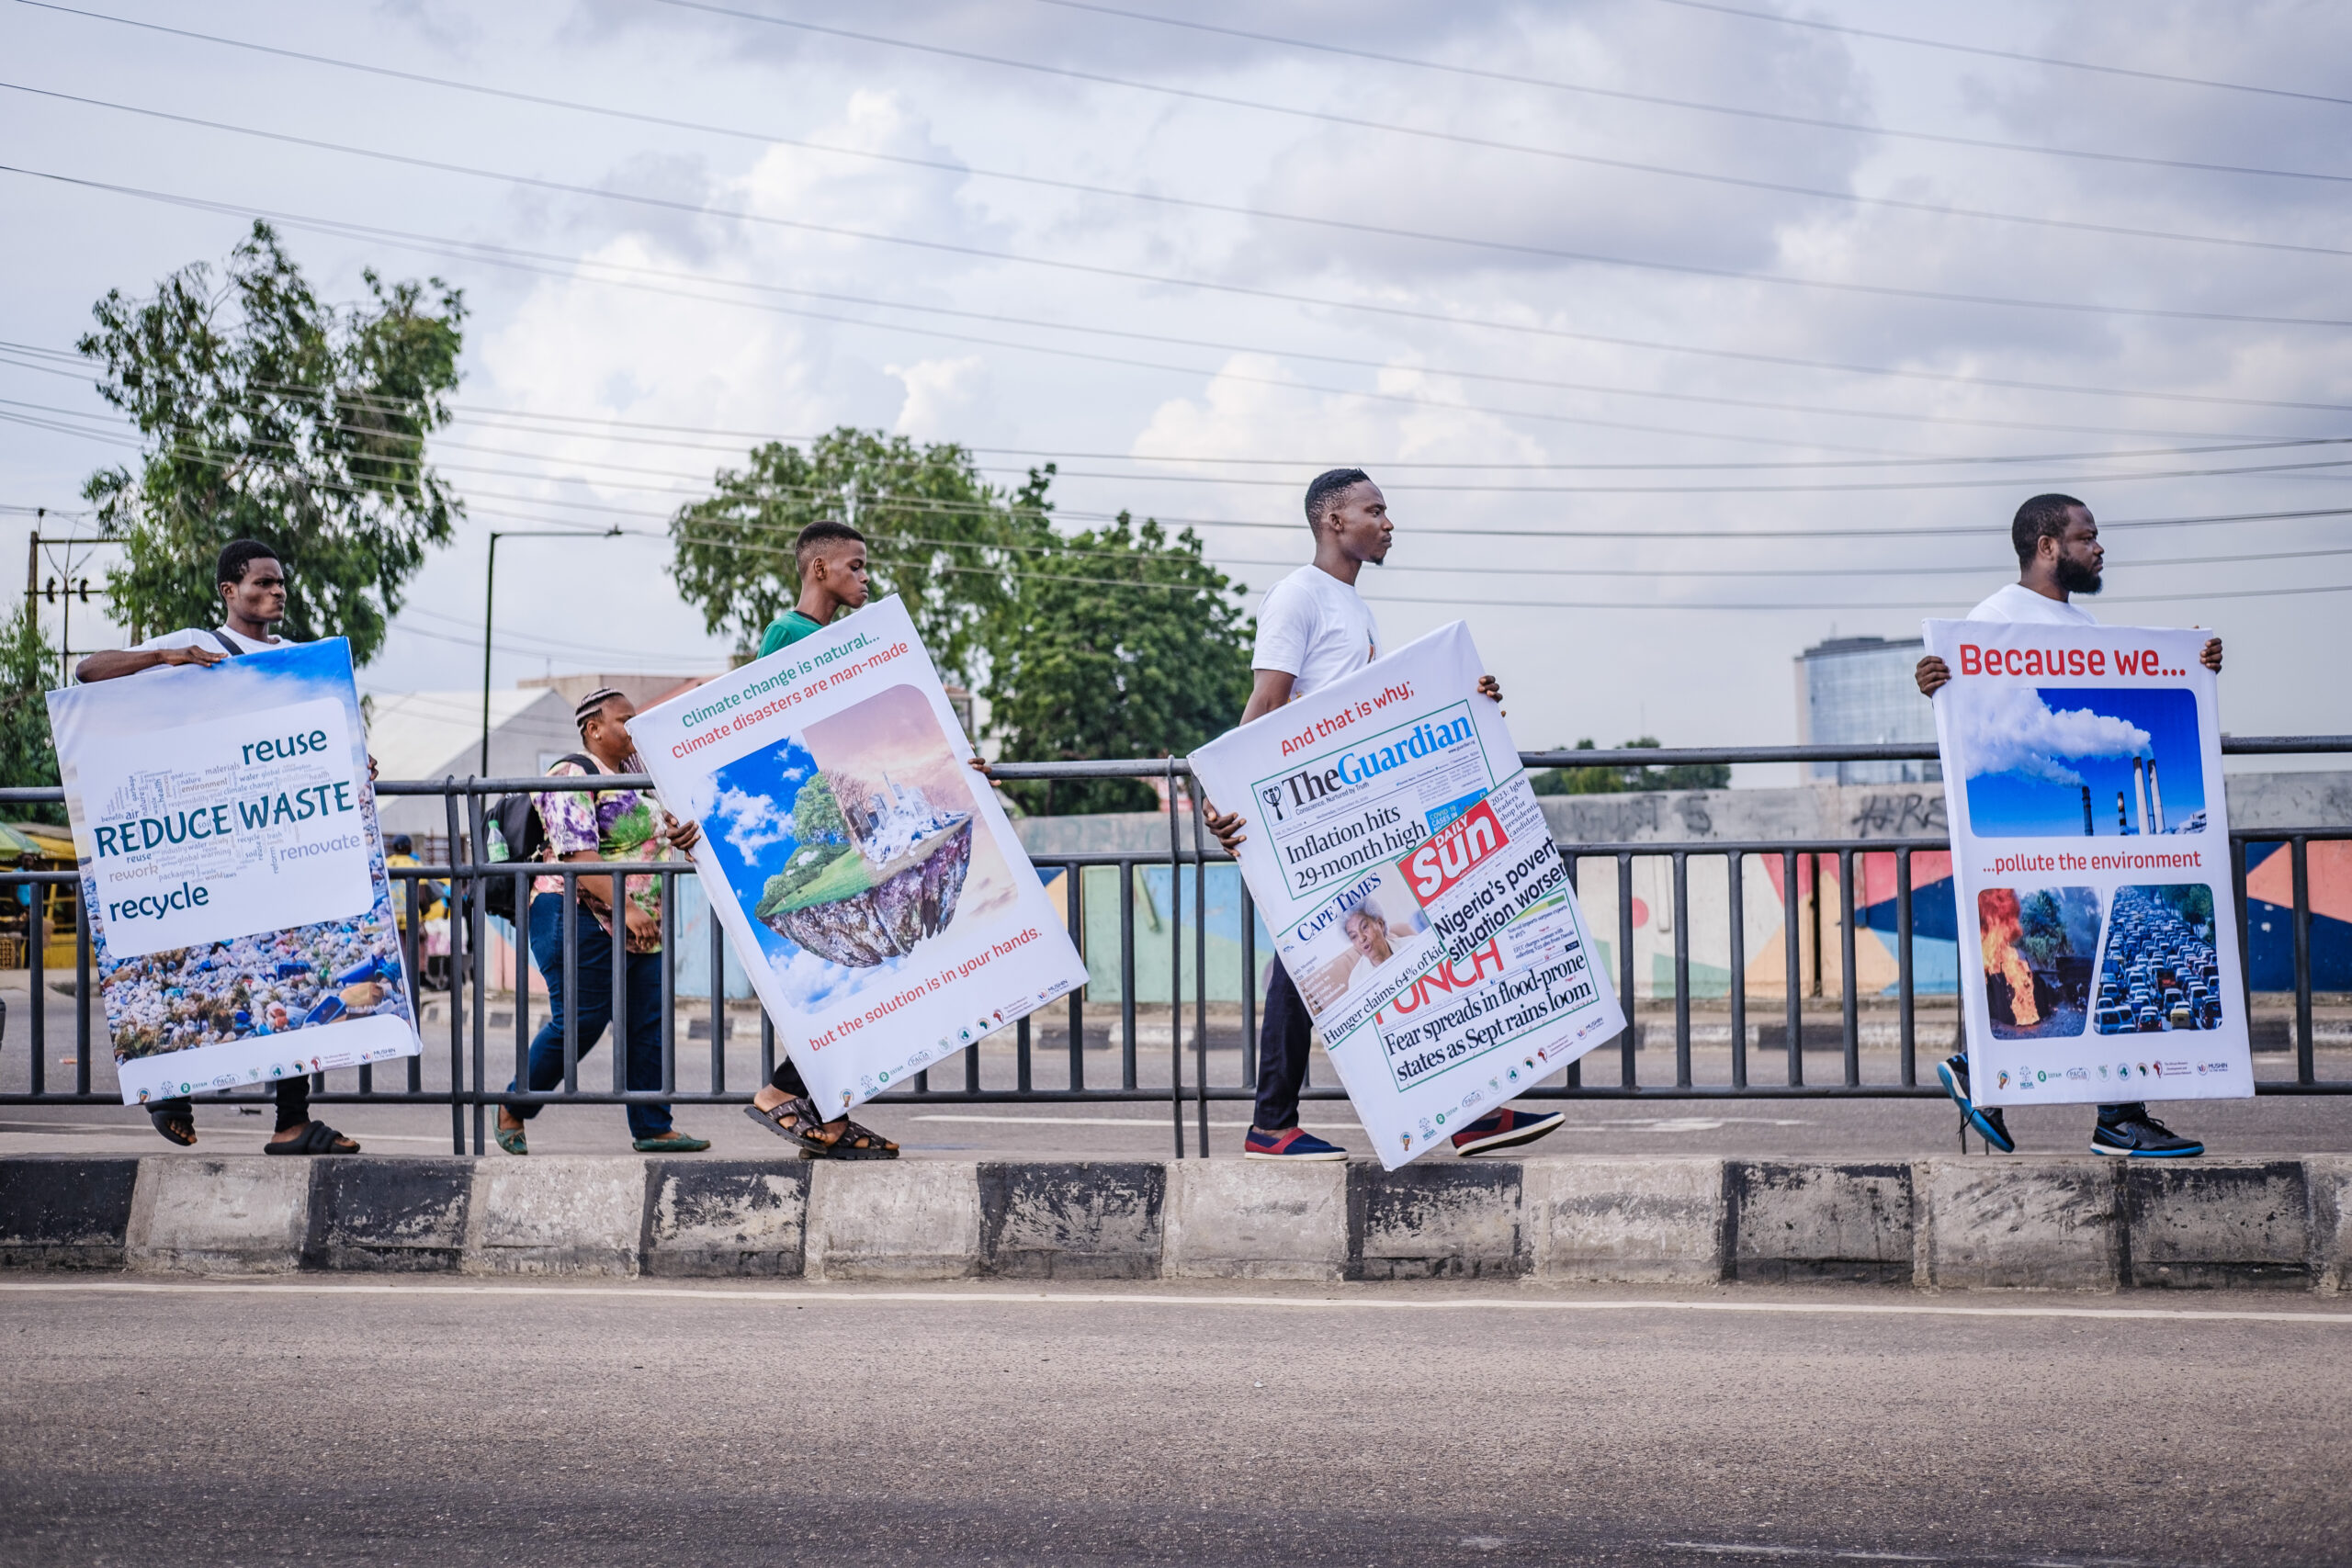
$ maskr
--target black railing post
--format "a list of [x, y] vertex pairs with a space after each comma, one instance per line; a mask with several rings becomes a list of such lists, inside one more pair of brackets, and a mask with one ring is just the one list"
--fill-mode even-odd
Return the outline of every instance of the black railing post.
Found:
[[1639, 1024], [1636, 1019], [1636, 984], [1633, 905], [1632, 854], [1622, 851], [1616, 856], [1620, 982], [1626, 1025], [1620, 1038], [1621, 1088], [1631, 1089], [1637, 1086], [1636, 1053], [1639, 1045]]
[[[453, 916], [451, 922], [451, 959], [452, 989], [449, 1011], [449, 1061], [453, 1154], [461, 1156], [466, 1153], [466, 1129], [464, 1083], [464, 1024], [456, 991], [457, 976], [461, 971], [465, 944], [459, 939], [458, 923]], [[455, 775], [445, 775], [443, 789], [446, 830], [453, 853], [460, 840], [458, 801], [458, 787]], [[480, 1129], [476, 1130], [476, 1153], [480, 1153]]]
[[[1073, 989], [1068, 998], [1069, 1029], [1068, 1047], [1069, 1089], [1076, 1090], [1084, 1088], [1084, 1006], [1091, 998], [1091, 968], [1088, 979]], [[1084, 918], [1084, 867], [1074, 863], [1067, 868], [1066, 923], [1073, 946], [1079, 950], [1083, 962], [1086, 950]]]
[[28, 902], [28, 1007], [31, 1056], [29, 1092], [36, 1096], [46, 1094], [45, 1070], [48, 1049], [46, 1031], [46, 977], [45, 953], [48, 931], [48, 886], [40, 882], [27, 884], [30, 897]]
[[1744, 1089], [1747, 1087], [1747, 1055], [1746, 1015], [1746, 964], [1744, 900], [1744, 856], [1736, 851], [1725, 855], [1729, 919], [1729, 998], [1731, 1045], [1731, 1079], [1734, 1089]]
[[577, 971], [579, 953], [579, 895], [578, 872], [567, 866], [561, 873], [563, 906], [561, 911], [560, 955], [562, 1032], [564, 1060], [563, 1084], [566, 1094], [577, 1094], [579, 1046], [578, 1031], [579, 998]]
[[1800, 856], [1797, 851], [1783, 851], [1783, 936], [1786, 989], [1786, 1080], [1789, 1087], [1800, 1087], [1804, 1083], [1802, 1052], [1803, 1013], [1801, 931], [1799, 920], [1800, 904], [1798, 887]]
[[1134, 1090], [1137, 1086], [1136, 970], [1135, 942], [1135, 897], [1138, 869], [1136, 861], [1122, 858], [1117, 863], [1120, 890], [1118, 904], [1120, 922], [1121, 1028], [1122, 1032], [1121, 1082], [1123, 1089]]
[[[488, 930], [479, 881], [466, 882], [467, 897], [459, 900], [458, 864], [478, 865], [485, 838], [486, 805], [479, 792], [468, 793], [469, 836], [463, 846], [454, 834], [449, 838], [447, 859], [452, 871], [447, 901], [451, 952], [448, 966], [447, 1003], [454, 1016], [459, 1008], [462, 989], [470, 1022], [472, 1093], [472, 1152], [478, 1156], [484, 1154], [487, 1141], [486, 1067], [489, 981], [486, 955]], [[468, 960], [467, 983], [459, 978], [458, 929], [461, 923], [466, 927], [464, 950]]]
[[1185, 1137], [1183, 1121], [1182, 956], [1182, 879], [1181, 845], [1175, 792], [1175, 761], [1171, 756], [1165, 764], [1170, 875], [1170, 1105], [1177, 1159], [1185, 1158]]
[[1206, 883], [1207, 864], [1204, 822], [1199, 789], [1188, 772], [1187, 793], [1192, 809], [1195, 877], [1195, 1081], [1198, 1145], [1204, 1159], [1209, 1150], [1206, 998]]
[[1859, 861], [1851, 848], [1838, 851], [1840, 880], [1840, 939], [1842, 1037], [1844, 1062], [1844, 1083], [1849, 1088], [1860, 1085], [1859, 1056], [1859, 984], [1855, 924], [1857, 903], [1853, 883]]
[[1692, 1084], [1690, 995], [1690, 960], [1688, 927], [1688, 851], [1678, 848], [1672, 854], [1672, 907], [1674, 924], [1674, 958], [1677, 1087], [1687, 1088]]
[[2311, 953], [2311, 915], [2306, 837], [2298, 833], [2290, 841], [2292, 888], [2292, 931], [2295, 981], [2297, 1083], [2308, 1086], [2315, 1081]]
[[1917, 1085], [1914, 932], [1912, 851], [1908, 847], [1895, 850], [1899, 1022], [1899, 1074], [1901, 1083], [1907, 1088]]

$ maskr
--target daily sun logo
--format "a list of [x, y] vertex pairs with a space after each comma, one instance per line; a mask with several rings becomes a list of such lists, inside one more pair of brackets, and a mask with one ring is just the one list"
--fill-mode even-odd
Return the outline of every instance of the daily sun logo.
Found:
[[1426, 906], [1451, 889], [1505, 848], [1509, 840], [1489, 801], [1483, 798], [1398, 863], [1417, 898]]

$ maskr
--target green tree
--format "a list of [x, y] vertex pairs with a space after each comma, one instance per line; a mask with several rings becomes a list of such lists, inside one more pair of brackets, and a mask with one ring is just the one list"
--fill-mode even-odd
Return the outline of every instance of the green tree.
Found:
[[839, 806], [830, 780], [820, 772], [797, 793], [793, 812], [795, 840], [803, 844], [820, 842], [842, 843], [848, 841], [847, 823]]
[[[1110, 525], [1064, 537], [1044, 525], [1042, 494], [1019, 554], [1015, 596], [988, 626], [991, 728], [1002, 740], [1001, 760], [1025, 761], [1183, 754], [1234, 725], [1249, 694], [1253, 626], [1235, 604], [1241, 589], [1204, 561], [1200, 539], [1188, 528], [1171, 536], [1153, 519], [1137, 525], [1124, 511]], [[1025, 808], [1048, 815], [1152, 808], [1157, 799], [1149, 785], [1132, 780], [1018, 782], [1006, 787]]]
[[428, 547], [447, 542], [462, 508], [425, 461], [425, 435], [448, 421], [446, 396], [456, 385], [464, 308], [460, 293], [437, 280], [385, 284], [372, 269], [363, 275], [370, 299], [346, 308], [322, 303], [266, 223], [258, 222], [232, 254], [220, 287], [201, 262], [166, 277], [153, 299], [133, 301], [112, 290], [93, 310], [99, 327], [76, 346], [103, 367], [96, 389], [137, 423], [145, 450], [137, 466], [103, 468], [84, 485], [106, 531], [125, 542], [124, 560], [107, 575], [115, 619], [141, 631], [212, 623], [220, 609], [209, 572], [217, 549], [235, 537], [253, 536], [275, 546], [289, 577], [286, 634], [296, 638], [347, 636], [357, 663], [374, 656]]
[[792, 546], [801, 527], [822, 518], [851, 519], [868, 538], [874, 592], [899, 593], [937, 666], [949, 679], [973, 684], [983, 622], [1006, 604], [1013, 591], [1008, 546], [1019, 534], [1023, 516], [1037, 511], [1051, 468], [1013, 492], [1001, 492], [980, 479], [969, 450], [950, 443], [919, 446], [905, 437], [842, 426], [803, 449], [778, 442], [754, 448], [744, 468], [720, 470], [710, 497], [681, 508], [673, 519], [673, 576], [684, 596], [702, 610], [709, 631], [729, 633], [744, 654], [756, 648], [766, 626], [796, 602], [799, 586]]
[[[48, 642], [29, 598], [0, 631], [0, 784], [11, 787], [56, 786], [61, 781], [46, 704], [46, 694], [53, 687], [59, 650]], [[17, 807], [10, 812], [21, 819], [63, 824], [66, 819], [62, 805]]]
[[[1619, 766], [1546, 769], [1532, 774], [1530, 784], [1537, 795], [1600, 794], [1724, 788], [1731, 784], [1731, 766], [1720, 763], [1690, 763], [1663, 766]], [[1623, 742], [1623, 749], [1663, 749], [1658, 738], [1645, 736]], [[1573, 750], [1598, 750], [1592, 738], [1579, 739]]]

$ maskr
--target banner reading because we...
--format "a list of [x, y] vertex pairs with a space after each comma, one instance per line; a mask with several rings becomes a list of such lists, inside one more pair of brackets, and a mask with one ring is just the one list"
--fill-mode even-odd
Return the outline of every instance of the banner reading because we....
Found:
[[94, 962], [126, 1104], [419, 1054], [346, 641], [334, 638], [55, 691], [48, 700], [94, 946]]
[[1924, 626], [1928, 650], [1947, 663], [1953, 678], [1935, 697], [1962, 931], [1974, 930], [1980, 963], [1962, 964], [1961, 998], [1973, 1096], [1992, 1105], [2248, 1097], [2254, 1093], [2212, 674], [2199, 661], [2205, 631], [1929, 620]]
[[1241, 872], [1385, 1167], [1394, 1169], [1446, 1141], [1466, 1122], [1525, 1092], [1624, 1028], [1624, 1017], [1590, 947], [1566, 871], [1495, 703], [1475, 693], [1482, 666], [1465, 625], [1455, 621], [1343, 680], [1216, 739], [1190, 759], [1207, 798], [1250, 819], [1238, 852]]
[[640, 756], [669, 808], [704, 829], [692, 855], [720, 921], [816, 1103], [832, 1114], [846, 1110], [1084, 984], [1087, 971], [991, 789], [966, 762], [972, 751], [902, 603], [893, 595], [631, 720]]

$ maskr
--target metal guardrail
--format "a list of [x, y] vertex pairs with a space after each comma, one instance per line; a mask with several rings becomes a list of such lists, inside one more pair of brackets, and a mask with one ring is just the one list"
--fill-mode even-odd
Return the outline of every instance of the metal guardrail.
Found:
[[[1603, 866], [1613, 881], [1615, 929], [1593, 933], [1610, 946], [1628, 1029], [1525, 1098], [1672, 1100], [1938, 1097], [1941, 1089], [1920, 1081], [1914, 868], [1917, 855], [1949, 851], [1945, 839], [1895, 839], [1564, 844], [1573, 884]], [[700, 1089], [680, 1085], [677, 880], [695, 874], [686, 863], [484, 863], [473, 859], [492, 798], [521, 791], [651, 786], [644, 776], [606, 774], [577, 783], [537, 777], [379, 782], [379, 796], [440, 798], [452, 852], [442, 863], [392, 869], [418, 908], [416, 884], [446, 883], [452, 891], [446, 1041], [426, 1040], [438, 1066], [446, 1043], [447, 1083], [427, 1087], [424, 1056], [388, 1067], [386, 1085], [372, 1065], [313, 1078], [316, 1102], [447, 1104], [454, 1151], [483, 1153], [490, 1111], [501, 1104], [745, 1103], [753, 1086], [729, 1087], [723, 933], [708, 921], [707, 1072]], [[1088, 869], [1117, 868], [1117, 1082], [1090, 1082], [1086, 987], [1068, 998], [1066, 1073], [1042, 1076], [1036, 1014], [1011, 1025], [1011, 1083], [986, 1084], [980, 1042], [962, 1053], [960, 1081], [944, 1081], [945, 1063], [884, 1094], [883, 1103], [1167, 1103], [1178, 1157], [1186, 1156], [1188, 1104], [1199, 1150], [1208, 1148], [1210, 1102], [1252, 1100], [1257, 1068], [1256, 919], [1246, 888], [1239, 889], [1239, 1068], [1221, 1081], [1211, 1072], [1207, 876], [1231, 861], [1208, 833], [1182, 758], [997, 764], [1000, 781], [1122, 778], [1157, 781], [1165, 788], [1167, 851], [1032, 854], [1041, 873], [1067, 877], [1066, 913], [1073, 939], [1085, 942]], [[567, 1010], [561, 1088], [510, 1094], [492, 1065], [491, 919], [479, 895], [495, 878], [514, 878], [517, 911], [529, 910], [531, 880], [552, 876], [565, 883], [561, 968], [567, 995], [576, 995], [581, 881], [609, 877], [616, 904], [631, 874], [662, 879], [661, 1088], [630, 1091], [618, 1021], [626, 1018], [628, 981], [626, 948], [615, 945], [608, 1089], [582, 1087], [576, 1010]], [[116, 1103], [92, 1089], [92, 1055], [104, 1026], [94, 1008], [91, 942], [74, 870], [0, 869], [0, 904], [17, 897], [27, 910], [30, 1027], [0, 1038], [0, 1071], [16, 1077], [9, 1058], [29, 1042], [25, 1088], [0, 1090], [0, 1105]], [[1778, 865], [1783, 934], [1798, 931], [1809, 873], [1837, 867], [1838, 1058], [1835, 1082], [1807, 1078], [1806, 997], [1827, 994], [1804, 972], [1800, 942], [1784, 941], [1777, 1047], [1766, 1047], [1767, 1022], [1751, 1049], [1746, 884], [1755, 862]], [[2231, 840], [2242, 951], [2246, 951], [2248, 848], [2282, 843], [2291, 859], [2294, 1077], [2259, 1081], [2261, 1094], [2352, 1095], [2352, 1082], [2320, 1080], [2315, 1070], [2309, 845], [2352, 840], [2352, 824], [2233, 830]], [[1893, 1077], [1865, 1078], [1857, 960], [1857, 874], [1872, 856], [1891, 857], [1894, 876], [1896, 1048]], [[1702, 1082], [1693, 1057], [1690, 871], [1693, 862], [1721, 862], [1727, 899], [1728, 1079]], [[1634, 863], [1666, 862], [1672, 894], [1672, 1075], [1641, 1073], [1645, 1010], [1636, 1001]], [[1936, 760], [1932, 745], [1580, 750], [1521, 753], [1529, 769]], [[74, 1088], [51, 1088], [46, 1071], [49, 987], [40, 932], [56, 891], [75, 903]], [[1144, 867], [1168, 869], [1169, 997], [1148, 1004], [1137, 998], [1137, 880]], [[2223, 738], [2225, 755], [2352, 754], [2352, 736]], [[1143, 1012], [1165, 1007], [1170, 1025], [1166, 1083], [1148, 1082], [1140, 1043]], [[521, 1083], [533, 1034], [531, 987], [512, 990], [513, 1075]], [[420, 920], [411, 919], [403, 935], [410, 1000], [422, 1019]], [[775, 1027], [763, 1013], [758, 1029], [760, 1081], [775, 1067]], [[62, 801], [58, 789], [0, 789], [0, 806]], [[521, 929], [511, 937], [517, 978], [531, 961]], [[1778, 1056], [1778, 1082], [1757, 1081], [1758, 1057]], [[1337, 1085], [1309, 1085], [1305, 1099], [1344, 1099]], [[1188, 934], [1182, 913], [1188, 874], [1195, 914]], [[1192, 996], [1182, 994], [1190, 935]], [[2240, 1004], [2253, 1016], [2251, 981]]]

